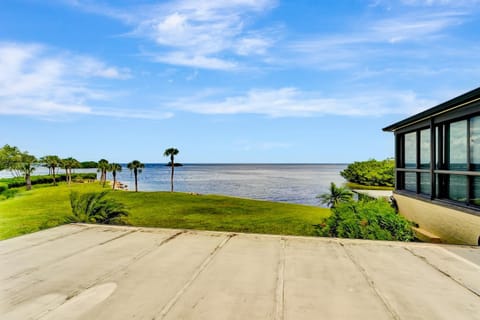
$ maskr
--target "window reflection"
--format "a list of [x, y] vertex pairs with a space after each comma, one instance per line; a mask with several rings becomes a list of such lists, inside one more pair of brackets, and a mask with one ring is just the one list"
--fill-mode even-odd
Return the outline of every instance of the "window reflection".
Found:
[[412, 172], [405, 172], [405, 190], [416, 192], [416, 173]]
[[467, 120], [462, 121], [454, 122], [450, 124], [450, 126], [447, 139], [448, 143], [448, 169], [453, 170], [467, 170]]
[[405, 144], [404, 148], [405, 152], [405, 168], [416, 168], [416, 132], [412, 132], [412, 133], [405, 134]]
[[471, 160], [470, 158], [472, 168], [470, 169], [476, 171], [480, 171], [480, 118], [479, 116], [471, 118], [470, 123], [470, 154]]
[[464, 202], [467, 200], [467, 178], [466, 176], [458, 175], [449, 175], [448, 178], [449, 182], [448, 183], [449, 186], [448, 191], [448, 195], [449, 199], [457, 201]]
[[427, 129], [420, 131], [420, 168], [425, 169], [431, 168], [430, 167], [430, 145], [431, 147], [430, 138], [430, 129]]

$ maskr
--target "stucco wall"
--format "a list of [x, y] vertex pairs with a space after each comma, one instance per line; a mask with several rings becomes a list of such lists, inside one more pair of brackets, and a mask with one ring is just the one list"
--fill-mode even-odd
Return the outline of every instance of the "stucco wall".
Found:
[[396, 199], [400, 213], [408, 219], [417, 223], [419, 227], [432, 233], [441, 238], [442, 242], [446, 243], [478, 245], [480, 234], [480, 216], [470, 214], [452, 209], [439, 205], [419, 200], [398, 194], [394, 194], [394, 198]]

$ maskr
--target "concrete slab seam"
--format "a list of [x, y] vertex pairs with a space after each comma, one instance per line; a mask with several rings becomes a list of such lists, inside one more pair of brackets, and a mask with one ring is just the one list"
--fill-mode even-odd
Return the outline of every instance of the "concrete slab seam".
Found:
[[226, 238], [218, 245], [210, 253], [202, 263], [195, 271], [192, 276], [167, 304], [163, 307], [158, 316], [154, 316], [152, 320], [159, 319], [164, 319], [168, 313], [186, 292], [193, 283], [207, 267], [218, 253], [225, 245], [228, 241], [237, 234], [228, 234]]
[[371, 287], [375, 294], [380, 300], [386, 309], [391, 315], [393, 319], [398, 320], [402, 319], [395, 311], [388, 301], [383, 295], [379, 289], [375, 284], [375, 283], [369, 275], [365, 268], [364, 269], [344, 243], [339, 242], [339, 244], [344, 250], [347, 256], [361, 273], [368, 284]]
[[286, 254], [286, 239], [281, 237], [281, 245], [279, 257], [277, 276], [276, 292], [275, 303], [275, 320], [284, 320], [285, 295], [285, 276]]
[[449, 274], [448, 272], [444, 271], [432, 263], [425, 257], [414, 252], [408, 248], [404, 248], [406, 250], [416, 257], [422, 260], [423, 261], [432, 268], [442, 274], [462, 287], [472, 293], [478, 297], [480, 297], [480, 293], [475, 290], [471, 288], [460, 280]]
[[67, 300], [96, 285], [99, 283], [109, 279], [111, 275], [121, 272], [129, 267], [133, 263], [137, 261], [160, 247], [170, 241], [174, 239], [186, 231], [180, 231], [163, 240], [159, 243], [146, 250], [141, 251], [131, 259], [125, 264], [121, 265], [117, 268], [109, 271], [93, 280], [89, 285], [85, 286], [80, 289], [75, 291], [68, 296]]
[[480, 266], [469, 260], [454, 253], [449, 250], [442, 247], [438, 247], [438, 248], [447, 254], [473, 267], [480, 271]]
[[[63, 259], [61, 260], [67, 259], [80, 253], [83, 252], [87, 251], [96, 247], [105, 244], [123, 237], [133, 233], [137, 231], [138, 230], [133, 230], [131, 231], [125, 232], [118, 236], [112, 238], [100, 243], [94, 244], [85, 248], [80, 249], [76, 251], [70, 253], [60, 258]], [[30, 268], [20, 272], [12, 275], [4, 280], [10, 280], [15, 279], [21, 276], [27, 275], [38, 269], [39, 268], [33, 267], [35, 268]], [[52, 264], [58, 262], [56, 261], [49, 261], [51, 262], [47, 262], [44, 266], [48, 266]]]
[[54, 241], [64, 238], [83, 232], [89, 228], [83, 226], [78, 230], [70, 233], [57, 236], [53, 238], [42, 241], [25, 247], [16, 249], [9, 251], [1, 253], [0, 255], [6, 255], [20, 251], [27, 249], [29, 249], [43, 244]]

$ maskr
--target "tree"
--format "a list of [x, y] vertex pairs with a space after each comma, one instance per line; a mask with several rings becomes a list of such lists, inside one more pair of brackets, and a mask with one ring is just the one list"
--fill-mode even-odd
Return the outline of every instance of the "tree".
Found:
[[172, 147], [165, 150], [163, 155], [166, 157], [170, 157], [170, 161], [169, 165], [171, 166], [171, 192], [173, 192], [174, 188], [174, 171], [175, 165], [174, 158], [179, 152], [179, 150], [175, 148]]
[[41, 158], [40, 161], [45, 167], [49, 168], [49, 174], [52, 175], [53, 179], [53, 184], [56, 185], [56, 177], [55, 179], [56, 168], [60, 167], [61, 163], [61, 159], [58, 156], [54, 155], [48, 155]]
[[353, 196], [353, 193], [347, 188], [342, 187], [338, 187], [332, 182], [331, 181], [329, 193], [325, 193], [317, 196], [321, 201], [322, 204], [325, 204], [331, 208], [333, 208], [340, 203], [344, 202], [348, 202], [352, 200]]
[[19, 170], [23, 175], [25, 179], [26, 183], [26, 190], [31, 190], [32, 187], [31, 176], [32, 173], [35, 169], [34, 165], [37, 161], [36, 157], [25, 152], [20, 154], [20, 160], [17, 164], [17, 170]]
[[22, 152], [16, 147], [12, 147], [7, 144], [2, 148], [0, 150], [0, 169], [6, 169], [11, 171], [13, 175], [18, 176], [22, 175], [25, 179], [26, 185], [26, 190], [31, 190], [32, 183], [31, 182], [31, 174], [35, 169], [34, 165], [37, 163], [37, 159], [33, 155], [29, 155], [28, 152]]
[[116, 184], [116, 173], [122, 171], [122, 168], [120, 164], [116, 163], [111, 163], [109, 167], [109, 171], [113, 172], [112, 173], [113, 179], [113, 184], [112, 189], [115, 190]]
[[103, 185], [104, 188], [106, 181], [106, 177], [107, 171], [109, 167], [109, 163], [108, 160], [104, 159], [100, 159], [97, 165], [98, 170], [96, 171], [101, 173], [100, 180], [100, 181]]
[[137, 160], [135, 160], [127, 164], [127, 168], [131, 170], [129, 171], [132, 171], [134, 175], [135, 185], [135, 192], [138, 192], [138, 174], [140, 174], [141, 173], [143, 168], [144, 168], [144, 164]]
[[77, 160], [71, 157], [64, 159], [61, 160], [61, 167], [65, 170], [67, 183], [70, 184], [72, 180], [72, 169], [75, 168], [79, 168], [80, 166], [80, 162]]
[[75, 222], [98, 223], [103, 223], [108, 224], [116, 222], [123, 216], [127, 216], [128, 212], [123, 204], [112, 199], [105, 199], [105, 196], [109, 193], [104, 191], [100, 193], [90, 193], [80, 194], [76, 192], [72, 192], [70, 195], [70, 202], [72, 210], [72, 215], [66, 218], [66, 221], [70, 223]]

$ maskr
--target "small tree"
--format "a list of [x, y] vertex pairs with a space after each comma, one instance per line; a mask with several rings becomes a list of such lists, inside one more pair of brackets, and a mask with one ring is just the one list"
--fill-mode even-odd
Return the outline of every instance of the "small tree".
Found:
[[322, 204], [326, 204], [328, 207], [333, 208], [340, 203], [344, 202], [348, 202], [352, 200], [353, 198], [353, 193], [347, 188], [342, 187], [338, 187], [332, 182], [331, 181], [329, 193], [322, 194], [317, 196], [321, 201]]
[[80, 162], [77, 160], [71, 157], [64, 159], [61, 160], [61, 167], [65, 170], [67, 183], [70, 184], [72, 180], [72, 169], [75, 168], [79, 168], [80, 166]]
[[56, 178], [55, 176], [56, 172], [56, 168], [60, 167], [61, 163], [61, 159], [58, 156], [54, 155], [48, 155], [41, 158], [40, 159], [40, 163], [42, 163], [45, 167], [49, 168], [49, 174], [52, 175], [53, 179], [53, 184], [56, 185]]
[[101, 182], [104, 188], [106, 181], [107, 170], [109, 169], [109, 164], [108, 160], [104, 159], [102, 159], [98, 161], [97, 168], [97, 172], [99, 172], [101, 173], [100, 180], [100, 184]]
[[128, 215], [128, 212], [123, 204], [112, 199], [105, 198], [109, 191], [105, 191], [100, 193], [90, 193], [80, 194], [76, 192], [72, 192], [70, 195], [70, 202], [72, 210], [72, 215], [66, 218], [66, 222], [71, 223], [75, 222], [94, 223], [100, 223], [111, 224], [115, 222], [120, 222], [120, 218]]
[[138, 192], [138, 174], [140, 174], [141, 173], [143, 168], [144, 168], [144, 164], [137, 160], [135, 160], [127, 164], [127, 168], [131, 170], [129, 171], [132, 171], [134, 175], [135, 185], [135, 192]]
[[26, 188], [27, 190], [31, 190], [32, 185], [31, 180], [31, 174], [35, 169], [34, 165], [37, 163], [37, 159], [33, 155], [29, 155], [28, 152], [21, 152], [17, 147], [13, 147], [6, 145], [0, 149], [0, 169], [7, 169], [11, 171], [14, 176], [22, 176], [25, 178]]
[[170, 161], [169, 165], [171, 166], [171, 192], [173, 192], [174, 188], [174, 170], [175, 166], [174, 157], [179, 154], [179, 150], [175, 148], [169, 148], [164, 151], [164, 156], [166, 157], [170, 157]]
[[122, 168], [120, 164], [116, 163], [111, 163], [109, 167], [109, 171], [113, 172], [112, 173], [113, 180], [113, 184], [112, 189], [115, 190], [116, 184], [116, 176], [117, 172], [121, 172], [122, 170]]

